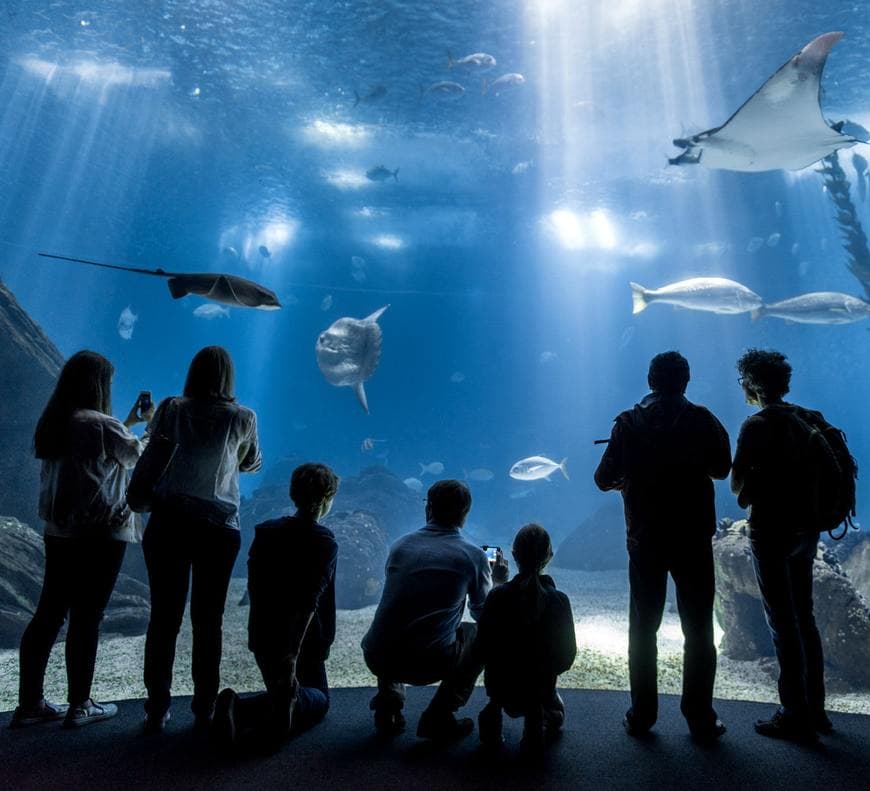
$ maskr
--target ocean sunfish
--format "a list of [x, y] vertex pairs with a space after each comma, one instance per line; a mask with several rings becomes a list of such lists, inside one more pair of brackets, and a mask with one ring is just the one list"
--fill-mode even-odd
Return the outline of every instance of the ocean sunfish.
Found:
[[834, 325], [853, 323], [870, 317], [870, 302], [847, 294], [835, 292], [812, 292], [778, 302], [761, 306], [752, 312], [752, 318], [756, 319], [766, 315], [773, 316], [797, 323]]
[[390, 305], [386, 305], [363, 319], [344, 317], [339, 319], [319, 335], [315, 345], [317, 363], [325, 379], [332, 385], [353, 387], [359, 401], [366, 413], [369, 412], [364, 384], [374, 373], [379, 363], [382, 343], [382, 331], [376, 321]]
[[861, 140], [849, 134], [841, 134], [842, 124], [829, 125], [822, 115], [820, 105], [820, 82], [823, 69], [830, 50], [843, 36], [843, 32], [830, 32], [817, 37], [791, 58], [756, 91], [723, 125], [686, 138], [673, 140], [674, 145], [685, 150], [679, 156], [668, 160], [673, 165], [701, 164], [709, 168], [753, 172], [782, 169], [799, 170], [807, 167], [840, 149], [852, 146]]
[[662, 302], [693, 310], [705, 311], [720, 314], [736, 314], [748, 312], [760, 308], [762, 304], [762, 297], [741, 284], [725, 278], [705, 277], [693, 278], [667, 285], [658, 289], [647, 289], [637, 283], [631, 282], [633, 306], [632, 314], [640, 313], [652, 302]]
[[39, 256], [111, 269], [166, 278], [169, 291], [174, 299], [179, 299], [191, 294], [203, 297], [212, 301], [232, 306], [255, 308], [263, 310], [279, 310], [281, 305], [276, 294], [258, 283], [238, 276], [218, 273], [178, 273], [168, 272], [162, 269], [148, 269], [101, 263], [89, 260], [51, 254], [40, 252]]

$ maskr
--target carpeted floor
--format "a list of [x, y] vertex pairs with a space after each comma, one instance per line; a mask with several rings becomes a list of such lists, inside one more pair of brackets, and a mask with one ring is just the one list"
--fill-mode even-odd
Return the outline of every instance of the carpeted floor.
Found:
[[[188, 698], [175, 699], [167, 732], [155, 738], [141, 735], [142, 701], [123, 701], [117, 718], [76, 731], [64, 730], [58, 723], [8, 731], [9, 713], [0, 716], [0, 787], [11, 789], [173, 789], [331, 789], [447, 789], [472, 788], [634, 789], [735, 789], [739, 790], [870, 789], [870, 716], [834, 714], [835, 732], [812, 748], [767, 739], [754, 734], [752, 722], [771, 713], [771, 705], [719, 700], [716, 707], [729, 732], [714, 746], [702, 747], [690, 740], [675, 697], [662, 696], [659, 722], [649, 737], [639, 741], [628, 736], [620, 726], [627, 699], [626, 693], [577, 690], [561, 691], [569, 713], [564, 733], [538, 765], [527, 765], [518, 758], [517, 745], [521, 731], [521, 722], [506, 720], [507, 747], [498, 757], [480, 753], [476, 732], [461, 743], [442, 748], [414, 737], [417, 717], [432, 695], [432, 689], [409, 689], [407, 732], [387, 743], [375, 736], [367, 704], [373, 690], [359, 688], [334, 690], [330, 714], [320, 726], [290, 741], [277, 754], [234, 758], [215, 753], [206, 738], [193, 731]], [[476, 716], [485, 699], [479, 688], [466, 711]]]

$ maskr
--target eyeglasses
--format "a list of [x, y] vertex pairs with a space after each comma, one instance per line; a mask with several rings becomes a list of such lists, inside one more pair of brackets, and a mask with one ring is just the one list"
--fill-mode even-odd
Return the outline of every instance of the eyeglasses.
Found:
[[745, 377], [741, 377], [743, 376], [739, 377], [737, 381], [738, 385], [742, 387], [743, 386], [745, 381]]

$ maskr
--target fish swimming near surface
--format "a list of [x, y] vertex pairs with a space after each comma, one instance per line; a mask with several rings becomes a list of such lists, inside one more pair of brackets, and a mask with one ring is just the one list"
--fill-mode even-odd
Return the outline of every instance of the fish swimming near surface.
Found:
[[641, 313], [651, 302], [661, 302], [693, 310], [697, 310], [729, 315], [749, 312], [762, 306], [762, 297], [741, 284], [724, 278], [707, 277], [689, 279], [668, 285], [658, 289], [647, 289], [637, 283], [631, 282], [633, 306], [632, 314]]
[[835, 292], [812, 292], [775, 303], [763, 305], [752, 311], [752, 318], [757, 319], [763, 316], [773, 316], [797, 323], [834, 325], [853, 323], [870, 317], [870, 302], [847, 294]]
[[365, 412], [369, 412], [364, 383], [369, 380], [376, 370], [380, 360], [382, 343], [382, 332], [377, 320], [389, 306], [386, 305], [363, 319], [344, 317], [339, 319], [319, 335], [315, 345], [317, 363], [326, 380], [332, 385], [353, 387], [359, 401]]
[[391, 176], [397, 183], [399, 170], [398, 168], [393, 171], [391, 171], [381, 164], [368, 170], [365, 175], [371, 181], [375, 181], [382, 182], [388, 180]]
[[509, 73], [501, 76], [491, 82], [483, 81], [482, 88], [482, 94], [485, 95], [491, 93], [497, 96], [501, 93], [509, 89], [523, 85], [526, 81], [524, 75], [517, 73]]
[[569, 480], [566, 467], [567, 457], [558, 462], [542, 456], [530, 456], [515, 463], [510, 469], [509, 473], [510, 477], [519, 480], [529, 481], [549, 478], [552, 473], [559, 469], [566, 480]]
[[448, 49], [448, 69], [459, 68], [464, 68], [478, 70], [490, 69], [496, 65], [496, 58], [490, 54], [479, 52], [470, 54], [457, 59], [453, 58]]
[[387, 88], [382, 85], [374, 85], [367, 92], [361, 95], [355, 90], [354, 95], [355, 99], [353, 107], [357, 106], [361, 103], [373, 103], [378, 101], [384, 97], [387, 93]]
[[420, 475], [430, 474], [433, 475], [440, 475], [444, 470], [444, 464], [438, 461], [435, 461], [428, 464], [419, 463], [421, 470]]
[[860, 199], [863, 203], [866, 200], [867, 192], [868, 166], [867, 160], [859, 154], [854, 154], [852, 160], [857, 176], [857, 187]]
[[453, 81], [441, 81], [427, 85], [419, 85], [420, 94], [420, 98], [428, 94], [452, 97], [457, 98], [465, 94], [465, 88], [460, 84]]
[[276, 294], [262, 285], [238, 276], [218, 273], [193, 273], [189, 274], [168, 272], [161, 269], [148, 269], [109, 264], [40, 252], [39, 256], [110, 269], [166, 278], [168, 287], [173, 299], [179, 299], [191, 294], [203, 297], [212, 301], [232, 306], [256, 308], [263, 310], [280, 310], [281, 305]]
[[753, 172], [783, 169], [800, 171], [838, 150], [855, 145], [860, 139], [850, 134], [842, 134], [842, 124], [829, 125], [822, 115], [820, 105], [820, 84], [822, 72], [830, 50], [843, 36], [843, 32], [830, 32], [817, 37], [791, 58], [756, 91], [723, 125], [686, 138], [672, 140], [673, 144], [685, 151], [668, 161], [673, 165], [703, 164], [706, 168]]

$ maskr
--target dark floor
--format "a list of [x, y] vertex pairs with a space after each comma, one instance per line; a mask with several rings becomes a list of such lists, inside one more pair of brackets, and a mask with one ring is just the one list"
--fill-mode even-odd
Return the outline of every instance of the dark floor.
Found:
[[[9, 713], [0, 715], [0, 789], [112, 789], [120, 791], [143, 788], [226, 789], [394, 789], [473, 788], [668, 789], [733, 789], [740, 791], [787, 789], [870, 790], [870, 716], [833, 714], [836, 733], [823, 738], [816, 748], [764, 739], [753, 732], [752, 722], [771, 713], [771, 705], [730, 701], [717, 702], [717, 710], [730, 730], [712, 747], [697, 746], [687, 734], [674, 697], [662, 697], [660, 720], [649, 737], [640, 741], [627, 736], [620, 725], [627, 698], [626, 693], [576, 690], [562, 691], [569, 714], [561, 740], [552, 746], [540, 765], [529, 766], [520, 761], [516, 750], [521, 730], [520, 722], [506, 721], [507, 748], [496, 758], [479, 752], [476, 733], [457, 745], [441, 748], [414, 737], [417, 716], [432, 694], [431, 689], [410, 689], [407, 704], [408, 731], [387, 744], [375, 738], [367, 705], [372, 689], [340, 689], [333, 692], [332, 710], [323, 724], [290, 742], [276, 755], [230, 759], [215, 752], [204, 738], [193, 731], [188, 699], [176, 699], [166, 733], [157, 737], [141, 736], [142, 701], [122, 701], [118, 718], [70, 732], [55, 724], [8, 731]], [[476, 715], [483, 702], [483, 691], [477, 690], [468, 711]]]

